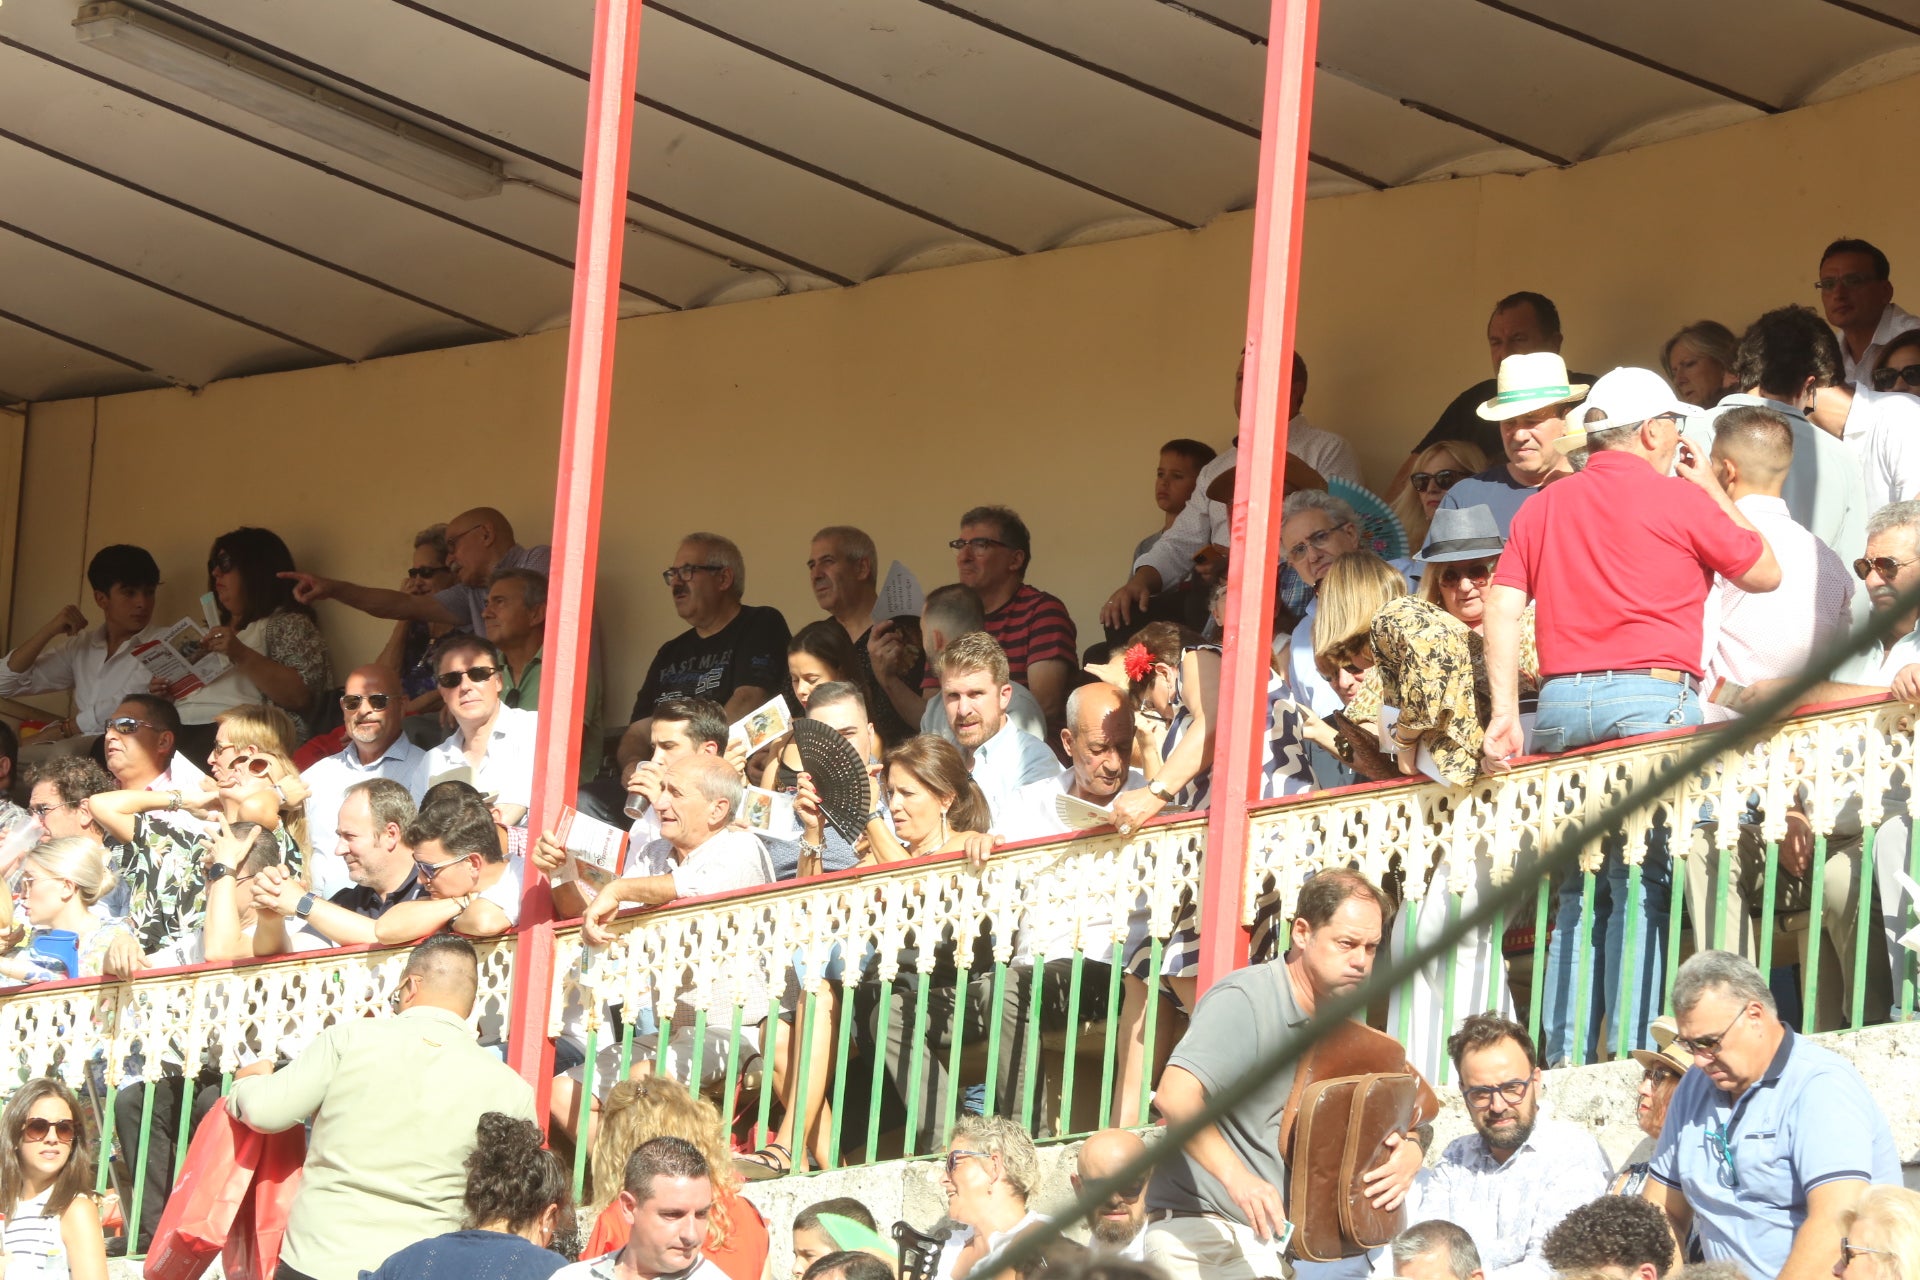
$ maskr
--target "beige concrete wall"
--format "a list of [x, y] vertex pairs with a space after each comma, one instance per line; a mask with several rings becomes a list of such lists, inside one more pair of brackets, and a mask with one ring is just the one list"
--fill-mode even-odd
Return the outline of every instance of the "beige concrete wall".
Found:
[[[1149, 493], [1156, 445], [1169, 436], [1231, 437], [1230, 374], [1244, 324], [1249, 215], [1208, 228], [886, 279], [858, 287], [623, 323], [607, 467], [600, 614], [610, 641], [609, 702], [623, 712], [654, 648], [679, 628], [656, 576], [683, 530], [714, 527], [737, 538], [749, 559], [749, 599], [779, 606], [796, 623], [814, 616], [802, 566], [813, 527], [857, 522], [932, 585], [948, 579], [956, 514], [978, 501], [1021, 508], [1037, 536], [1034, 583], [1064, 596], [1089, 640], [1099, 602], [1122, 575], [1127, 549], [1159, 520]], [[1467, 180], [1315, 202], [1308, 213], [1300, 346], [1313, 368], [1309, 416], [1350, 435], [1378, 484], [1456, 390], [1488, 373], [1482, 328], [1490, 300], [1515, 288], [1543, 289], [1560, 301], [1577, 366], [1654, 363], [1661, 340], [1682, 322], [1710, 315], [1738, 328], [1764, 307], [1812, 298], [1818, 248], [1838, 233], [1874, 238], [1901, 264], [1920, 263], [1919, 178], [1878, 151], [1920, 114], [1920, 79], [1768, 120], [1530, 177]], [[12, 635], [21, 635], [75, 593], [86, 554], [118, 539], [150, 545], [167, 573], [161, 614], [176, 617], [198, 596], [209, 539], [242, 522], [277, 528], [308, 569], [396, 585], [415, 529], [479, 501], [506, 509], [529, 542], [546, 538], [566, 336], [559, 332], [484, 346], [100, 400], [93, 455], [94, 401], [35, 406], [29, 422]], [[329, 605], [323, 618], [342, 668], [377, 651], [385, 626]]]

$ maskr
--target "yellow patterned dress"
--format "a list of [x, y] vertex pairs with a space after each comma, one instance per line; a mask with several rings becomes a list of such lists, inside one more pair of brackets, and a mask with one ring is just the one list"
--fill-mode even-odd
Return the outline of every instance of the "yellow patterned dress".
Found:
[[[1404, 741], [1417, 737], [1430, 752], [1443, 778], [1459, 786], [1471, 785], [1479, 775], [1484, 729], [1492, 713], [1483, 637], [1437, 605], [1412, 595], [1391, 600], [1374, 617], [1369, 635], [1377, 663], [1368, 678], [1378, 677], [1379, 700], [1401, 712], [1394, 733]], [[1540, 675], [1531, 605], [1521, 617], [1520, 686], [1522, 694], [1538, 690]]]

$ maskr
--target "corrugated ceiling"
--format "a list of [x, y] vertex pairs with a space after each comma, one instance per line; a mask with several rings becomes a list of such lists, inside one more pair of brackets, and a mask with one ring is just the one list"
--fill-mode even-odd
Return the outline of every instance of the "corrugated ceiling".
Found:
[[[0, 2], [0, 400], [56, 398], [221, 378], [522, 334], [565, 322], [592, 5], [579, 0], [135, 0], [144, 13], [498, 158], [506, 178], [497, 194], [463, 200], [105, 53], [78, 38], [75, 0]], [[860, 282], [881, 275], [1204, 223], [1252, 200], [1267, 4], [1253, 0], [666, 0], [646, 6], [630, 192], [624, 311], [637, 315]], [[1310, 195], [1320, 196], [1486, 172], [1525, 172], [1757, 117], [1909, 74], [1920, 66], [1920, 0], [1323, 0]]]

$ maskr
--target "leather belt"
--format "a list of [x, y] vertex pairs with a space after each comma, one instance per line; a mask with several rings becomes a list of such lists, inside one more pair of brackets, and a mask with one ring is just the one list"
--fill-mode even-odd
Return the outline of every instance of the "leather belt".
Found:
[[1145, 1222], [1151, 1223], [1180, 1218], [1200, 1218], [1224, 1221], [1232, 1221], [1222, 1215], [1202, 1210], [1170, 1209], [1155, 1210], [1146, 1213]]
[[1549, 679], [1589, 677], [1624, 676], [1644, 677], [1684, 686], [1690, 690], [1699, 693], [1700, 679], [1689, 672], [1675, 669], [1651, 668], [1619, 669], [1574, 672], [1547, 677]]

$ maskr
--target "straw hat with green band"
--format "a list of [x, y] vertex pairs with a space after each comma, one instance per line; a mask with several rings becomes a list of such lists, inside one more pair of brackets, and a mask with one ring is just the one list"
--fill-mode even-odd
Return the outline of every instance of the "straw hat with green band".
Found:
[[1483, 420], [1498, 422], [1512, 419], [1549, 406], [1583, 398], [1591, 388], [1585, 383], [1572, 383], [1565, 362], [1557, 353], [1541, 352], [1507, 356], [1498, 369], [1496, 396], [1477, 407], [1476, 413]]

